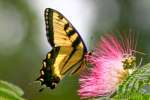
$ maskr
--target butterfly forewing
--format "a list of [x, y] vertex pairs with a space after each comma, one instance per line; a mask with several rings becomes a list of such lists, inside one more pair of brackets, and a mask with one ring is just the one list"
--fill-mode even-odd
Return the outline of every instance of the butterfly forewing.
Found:
[[75, 29], [67, 19], [61, 14], [57, 11], [52, 9], [47, 8], [45, 11], [45, 15], [46, 31], [48, 40], [52, 47], [53, 46], [71, 46], [74, 40], [78, 37], [79, 37], [81, 41], [82, 41], [81, 37], [80, 37]]

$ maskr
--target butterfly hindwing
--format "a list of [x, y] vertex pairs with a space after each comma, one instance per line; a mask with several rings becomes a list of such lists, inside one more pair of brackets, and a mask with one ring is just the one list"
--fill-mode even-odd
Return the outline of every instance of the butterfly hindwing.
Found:
[[83, 41], [80, 36], [76, 30], [72, 25], [62, 14], [55, 10], [48, 8], [45, 11], [45, 16], [46, 32], [48, 41], [52, 47], [52, 49], [47, 55], [46, 59], [44, 60], [43, 61], [43, 66], [41, 70], [41, 76], [37, 79], [40, 80], [42, 84], [44, 84], [52, 89], [55, 88], [55, 87], [59, 81], [60, 80], [67, 74], [70, 73], [74, 73], [79, 72], [80, 68], [81, 70], [84, 63], [84, 56], [87, 52], [87, 50]]

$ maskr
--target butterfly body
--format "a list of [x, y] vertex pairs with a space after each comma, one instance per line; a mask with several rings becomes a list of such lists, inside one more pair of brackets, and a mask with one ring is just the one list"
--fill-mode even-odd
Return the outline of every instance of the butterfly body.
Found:
[[41, 75], [40, 76], [37, 80], [40, 80], [42, 85], [44, 84], [52, 89], [56, 87], [56, 86], [59, 82], [62, 79], [68, 74], [74, 74], [81, 71], [79, 70], [83, 69], [83, 67], [85, 63], [84, 57], [87, 52], [86, 46], [85, 45], [82, 39], [76, 30], [72, 25], [62, 14], [55, 10], [48, 8], [46, 8], [45, 13], [45, 14], [46, 33], [48, 41], [52, 47], [52, 50], [47, 54], [46, 59], [43, 60], [43, 62], [42, 67], [40, 71]]

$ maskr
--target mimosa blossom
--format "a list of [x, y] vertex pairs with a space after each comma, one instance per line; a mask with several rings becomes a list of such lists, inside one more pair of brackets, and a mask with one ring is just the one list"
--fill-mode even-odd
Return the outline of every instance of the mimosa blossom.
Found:
[[130, 35], [120, 35], [123, 36], [119, 39], [115, 36], [112, 34], [107, 34], [107, 35], [102, 37], [95, 49], [93, 51], [91, 55], [86, 55], [86, 58], [90, 65], [91, 63], [92, 67], [92, 68], [81, 75], [80, 80], [79, 78], [80, 88], [78, 92], [80, 96], [82, 99], [87, 98], [102, 96], [108, 96], [112, 95], [115, 91], [117, 87], [126, 77], [129, 73], [129, 69], [133, 69], [131, 68], [135, 67], [135, 59], [136, 61], [135, 54], [134, 50], [135, 52], [136, 43], [135, 43], [133, 35], [129, 34]]

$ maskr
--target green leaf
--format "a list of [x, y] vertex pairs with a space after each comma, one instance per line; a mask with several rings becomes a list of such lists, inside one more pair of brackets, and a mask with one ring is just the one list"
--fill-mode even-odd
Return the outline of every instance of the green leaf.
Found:
[[118, 100], [119, 99], [126, 99], [141, 100], [147, 100], [147, 98], [150, 98], [150, 90], [149, 92], [150, 86], [150, 63], [148, 64], [147, 64], [141, 67], [136, 70], [130, 75], [127, 78], [123, 83], [119, 86], [115, 96], [113, 98]]
[[114, 96], [112, 100], [149, 100], [150, 96], [150, 95], [143, 94], [136, 92], [129, 92], [125, 94], [122, 94], [120, 93], [115, 96]]
[[15, 85], [2, 80], [0, 80], [0, 100], [26, 100], [21, 97], [24, 93], [18, 86], [15, 86]]

